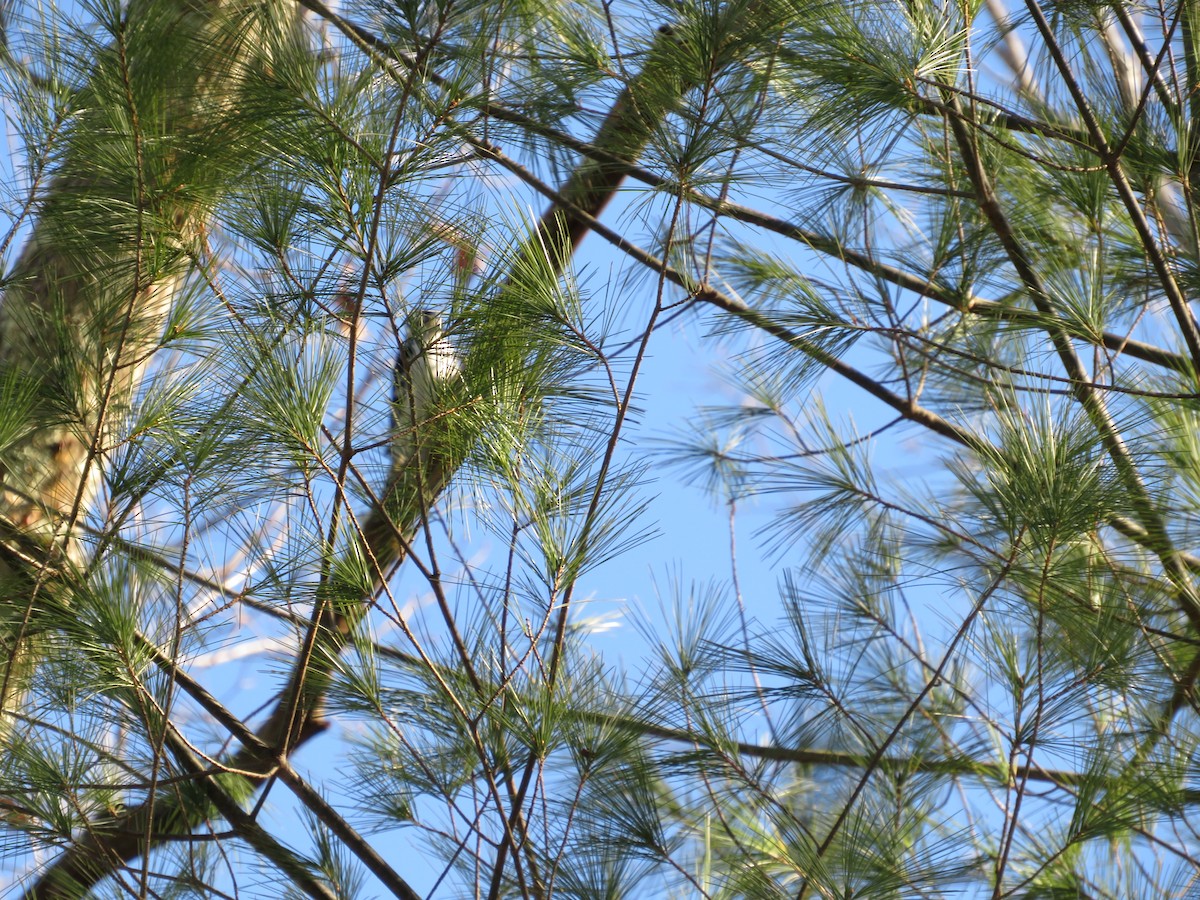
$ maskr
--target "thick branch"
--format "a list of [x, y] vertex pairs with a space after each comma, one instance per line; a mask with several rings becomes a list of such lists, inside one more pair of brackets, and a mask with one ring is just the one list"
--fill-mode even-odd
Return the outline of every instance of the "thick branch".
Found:
[[[325, 727], [320, 710], [338, 658], [369, 606], [369, 597], [348, 596], [332, 576], [322, 587], [309, 624], [316, 641], [309, 655], [294, 669], [280, 699], [262, 728], [252, 736], [234, 719], [221, 720], [243, 747], [224, 762], [230, 777], [243, 777], [251, 788], [276, 775], [303, 794], [303, 783], [294, 777], [286, 756]], [[429, 455], [423, 453], [392, 471], [380, 505], [373, 509], [359, 534], [359, 551], [368, 560], [377, 591], [405, 556], [408, 542], [466, 456], [475, 439], [448, 415], [441, 423], [427, 423]], [[533, 280], [561, 275], [589, 225], [611, 199], [628, 170], [628, 164], [599, 164], [588, 160], [563, 188], [564, 202], [551, 204], [536, 230], [514, 256], [511, 273], [501, 293], [533, 290]], [[208, 810], [179, 809], [176, 796], [164, 793], [122, 815], [112, 831], [66, 850], [26, 896], [42, 898], [69, 896], [95, 885], [117, 862], [129, 862], [145, 850], [145, 836], [128, 837], [153, 804], [155, 821], [176, 822], [171, 835], [198, 827]], [[677, 78], [666, 78], [673, 36], [664, 28], [652, 48], [643, 73], [622, 92], [593, 143], [614, 158], [636, 158], [685, 88]], [[405, 895], [392, 873], [392, 888], [400, 897]], [[152, 845], [168, 836], [161, 833], [150, 836]], [[101, 869], [95, 865], [101, 857], [110, 863]], [[308, 806], [316, 800], [307, 794], [301, 798]], [[205, 708], [216, 716], [215, 707], [205, 701]], [[439, 436], [441, 428], [455, 433]]]

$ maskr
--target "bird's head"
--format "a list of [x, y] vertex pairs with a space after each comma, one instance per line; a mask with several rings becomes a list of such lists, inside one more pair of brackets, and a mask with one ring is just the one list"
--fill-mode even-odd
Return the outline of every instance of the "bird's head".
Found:
[[411, 312], [408, 318], [408, 329], [410, 334], [425, 342], [440, 338], [444, 334], [443, 318], [440, 312], [427, 308], [417, 308]]

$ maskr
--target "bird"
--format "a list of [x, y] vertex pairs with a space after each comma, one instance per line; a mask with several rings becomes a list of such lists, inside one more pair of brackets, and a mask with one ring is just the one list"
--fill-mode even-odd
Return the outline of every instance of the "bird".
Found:
[[458, 351], [448, 337], [442, 315], [434, 310], [419, 307], [408, 316], [406, 338], [401, 344], [395, 368], [393, 395], [392, 444], [393, 468], [403, 465], [411, 458], [418, 443], [420, 428], [438, 414], [438, 399], [441, 389], [462, 372], [462, 363]]

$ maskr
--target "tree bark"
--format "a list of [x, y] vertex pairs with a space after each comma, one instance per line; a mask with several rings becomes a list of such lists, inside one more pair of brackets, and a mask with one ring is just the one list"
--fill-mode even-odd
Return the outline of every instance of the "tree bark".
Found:
[[[611, 162], [584, 161], [562, 190], [563, 203], [552, 204], [533, 234], [518, 251], [511, 271], [555, 278], [562, 273], [586, 231], [586, 222], [602, 211], [669, 111], [678, 103], [687, 87], [679, 78], [663, 79], [677, 37], [663, 28], [651, 50], [642, 75], [632, 80], [617, 100], [593, 143]], [[305, 740], [322, 730], [320, 708], [336, 659], [369, 606], [361, 596], [347, 598], [332, 578], [315, 605], [305, 648], [278, 703], [256, 735], [233, 733], [243, 746], [224, 762], [228, 772], [237, 772], [247, 793], [280, 770], [281, 761]], [[27, 891], [26, 898], [66, 898], [84, 894], [108, 874], [168, 837], [186, 834], [212, 814], [211, 802], [183, 808], [176, 793], [165, 792], [92, 830], [60, 856]], [[397, 466], [360, 531], [360, 548], [378, 586], [401, 560], [420, 522], [465, 459], [473, 438], [459, 433], [444, 441], [434, 433], [426, 444], [458, 448], [452, 452], [421, 454], [407, 465]], [[47, 427], [30, 435], [22, 455], [26, 482], [9, 475], [4, 487], [14, 498], [8, 512], [35, 524], [73, 517], [71, 510], [95, 496], [94, 475], [89, 470], [89, 441], [103, 450], [95, 435], [104, 433], [95, 414], [69, 429]], [[166, 279], [143, 285], [134, 280], [129, 322], [138, 321], [137, 339], [128, 346], [143, 351], [155, 341], [177, 282]], [[21, 301], [37, 311], [13, 320], [49, 315], [53, 307], [48, 291], [24, 288]], [[22, 359], [22, 366], [43, 366], [49, 354], [30, 349]], [[529, 275], [513, 274], [501, 291], [521, 291]], [[128, 397], [137, 371], [119, 379], [120, 397]], [[66, 264], [47, 253], [38, 272]], [[209, 709], [212, 703], [193, 685], [193, 699]], [[52, 274], [27, 279], [29, 285], [52, 283]], [[212, 775], [196, 775], [226, 796]], [[439, 428], [456, 429], [452, 415]], [[125, 352], [123, 359], [142, 358], [139, 352]], [[173, 670], [173, 661], [160, 659], [160, 665]], [[36, 346], [28, 338], [14, 346]], [[181, 688], [189, 690], [188, 679], [180, 678]]]

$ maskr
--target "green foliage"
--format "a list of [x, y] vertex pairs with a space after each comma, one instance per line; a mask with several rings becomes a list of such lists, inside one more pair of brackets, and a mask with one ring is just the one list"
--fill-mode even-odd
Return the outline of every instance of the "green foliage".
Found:
[[[558, 0], [373, 2], [98, 0], [78, 5], [12, 4], [4, 12], [0, 86], [13, 150], [0, 193], [4, 227], [0, 314], [0, 848], [4, 888], [27, 895], [627, 897], [1187, 896], [1200, 856], [1189, 822], [1197, 802], [1200, 465], [1197, 176], [1196, 5], [874, 3], [855, 0], [691, 0], [648, 6]], [[454, 363], [427, 383], [413, 424], [393, 392], [395, 364], [414, 322], [440, 318], [445, 335], [425, 355]], [[639, 597], [646, 560], [664, 588], [656, 610], [614, 609], [607, 597]], [[687, 511], [694, 487], [712, 502], [712, 516]], [[670, 557], [703, 546], [681, 571]]]

